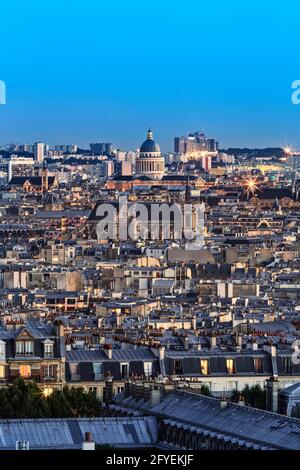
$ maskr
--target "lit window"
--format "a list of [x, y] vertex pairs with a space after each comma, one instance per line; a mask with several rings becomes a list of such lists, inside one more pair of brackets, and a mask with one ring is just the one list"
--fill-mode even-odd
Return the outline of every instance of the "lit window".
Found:
[[0, 365], [0, 378], [5, 378], [5, 367], [4, 365]]
[[234, 360], [232, 359], [226, 359], [226, 365], [227, 373], [229, 374], [233, 374], [235, 373]]
[[204, 375], [208, 375], [209, 373], [209, 367], [208, 360], [200, 360], [200, 364], [201, 374]]
[[43, 391], [43, 395], [44, 397], [48, 397], [53, 393], [53, 389], [51, 388], [45, 388]]
[[31, 374], [31, 367], [28, 365], [21, 365], [19, 371], [21, 376], [24, 377], [29, 377]]

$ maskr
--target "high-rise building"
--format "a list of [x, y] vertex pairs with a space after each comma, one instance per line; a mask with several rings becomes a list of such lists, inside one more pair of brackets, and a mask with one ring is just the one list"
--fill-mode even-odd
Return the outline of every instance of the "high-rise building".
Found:
[[114, 173], [114, 162], [110, 160], [108, 160], [104, 162], [104, 176], [108, 178], [112, 176]]
[[34, 145], [34, 157], [35, 161], [42, 164], [45, 156], [45, 144], [41, 142], [36, 142]]
[[194, 154], [203, 152], [207, 152], [216, 153], [218, 149], [218, 143], [215, 139], [207, 138], [204, 132], [198, 131], [199, 132], [192, 133], [187, 136], [177, 137], [174, 138], [174, 153], [190, 154]]
[[116, 162], [115, 165], [115, 174], [119, 176], [132, 176], [132, 165], [130, 162], [124, 161], [120, 161], [122, 162]]
[[75, 154], [77, 152], [78, 148], [79, 147], [75, 144], [70, 144], [72, 145], [67, 145], [67, 152], [71, 154]]

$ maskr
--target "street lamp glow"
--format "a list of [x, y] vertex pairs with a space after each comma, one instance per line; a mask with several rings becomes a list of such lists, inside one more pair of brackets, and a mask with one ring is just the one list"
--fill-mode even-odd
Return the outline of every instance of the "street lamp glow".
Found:
[[284, 147], [283, 149], [286, 155], [287, 153], [288, 155], [292, 153], [292, 148], [289, 146]]

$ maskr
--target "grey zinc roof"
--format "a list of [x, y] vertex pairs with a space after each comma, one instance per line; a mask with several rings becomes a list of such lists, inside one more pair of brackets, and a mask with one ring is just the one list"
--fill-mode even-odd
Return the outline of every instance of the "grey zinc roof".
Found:
[[[155, 357], [151, 350], [144, 348], [137, 349], [112, 349], [112, 361], [116, 361], [123, 360], [127, 361], [134, 360], [151, 360], [155, 359]], [[66, 358], [68, 362], [80, 362], [103, 361], [107, 361], [109, 360], [107, 356], [103, 350], [74, 350], [70, 351], [66, 351]]]
[[65, 419], [46, 419], [0, 420], [0, 449], [16, 449], [16, 441], [29, 441], [30, 449], [40, 449], [55, 448], [59, 449], [76, 448], [80, 448], [85, 436], [85, 432], [92, 432], [94, 440], [98, 444], [109, 444], [121, 447], [126, 447], [151, 446], [157, 439], [157, 430], [156, 419], [152, 417], [143, 418], [139, 417], [127, 417], [123, 418], [87, 418]]
[[300, 419], [290, 418], [279, 414], [239, 405], [232, 403], [228, 403], [226, 407], [221, 409], [219, 400], [217, 399], [194, 394], [190, 392], [184, 392], [174, 391], [163, 398], [159, 404], [152, 406], [150, 402], [137, 402], [131, 397], [124, 399], [123, 393], [115, 397], [115, 401], [123, 405], [146, 411], [156, 416], [160, 416], [171, 419], [177, 423], [187, 424], [199, 428], [203, 428], [216, 433], [220, 433], [238, 439], [268, 447], [280, 449], [300, 449]]

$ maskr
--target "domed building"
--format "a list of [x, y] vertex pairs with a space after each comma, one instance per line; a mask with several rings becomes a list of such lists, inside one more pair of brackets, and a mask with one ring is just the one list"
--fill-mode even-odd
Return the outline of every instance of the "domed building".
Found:
[[164, 159], [161, 153], [159, 145], [153, 140], [153, 134], [150, 128], [147, 134], [147, 139], [143, 143], [140, 148], [140, 152], [139, 156], [136, 160], [136, 176], [147, 176], [152, 179], [157, 180], [162, 178], [164, 174], [165, 168], [165, 164]]

